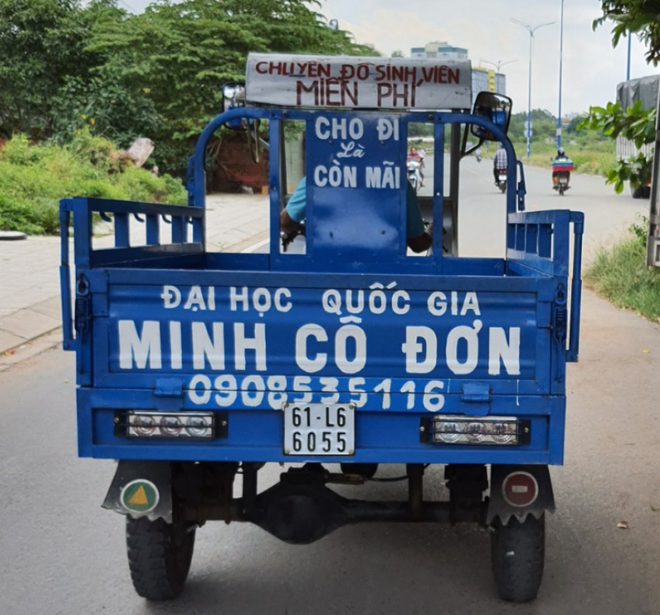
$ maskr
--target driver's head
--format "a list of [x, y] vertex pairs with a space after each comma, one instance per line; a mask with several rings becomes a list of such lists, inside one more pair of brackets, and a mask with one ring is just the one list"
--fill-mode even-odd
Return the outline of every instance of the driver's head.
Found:
[[560, 156], [565, 156], [565, 150], [563, 148], [559, 148], [557, 151], [557, 155]]

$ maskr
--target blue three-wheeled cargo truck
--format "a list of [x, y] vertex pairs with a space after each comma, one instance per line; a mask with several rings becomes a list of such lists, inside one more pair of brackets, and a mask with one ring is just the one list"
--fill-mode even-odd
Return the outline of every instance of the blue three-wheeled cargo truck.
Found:
[[[473, 103], [469, 62], [250, 54], [244, 88], [234, 84], [223, 111], [202, 132], [188, 166], [188, 207], [79, 197], [61, 201], [64, 345], [76, 352], [79, 456], [119, 461], [103, 506], [126, 515], [129, 568], [137, 594], [154, 601], [179, 596], [190, 569], [196, 530], [210, 520], [251, 522], [288, 543], [309, 544], [352, 522], [475, 522], [491, 531], [494, 582], [501, 598], [519, 603], [536, 598], [543, 572], [546, 512], [555, 508], [549, 466], [563, 463], [566, 362], [578, 360], [582, 214], [563, 210], [524, 213], [524, 172], [506, 135], [512, 101], [495, 93], [480, 93]], [[205, 173], [208, 142], [223, 125], [244, 131], [253, 155], [268, 147], [269, 243], [261, 253], [207, 252], [205, 240]], [[489, 258], [461, 258], [458, 246], [460, 161], [486, 141], [501, 142], [508, 155], [505, 233], [507, 253]], [[425, 160], [432, 196], [412, 195], [406, 177], [407, 138], [416, 122], [431, 130], [435, 141]], [[409, 491], [405, 502], [347, 498], [345, 492], [377, 478], [380, 464], [398, 464]], [[285, 135], [304, 133], [304, 180], [292, 188]], [[424, 495], [425, 471], [434, 464], [443, 464], [448, 501], [429, 501]], [[92, 243], [93, 222], [99, 216], [114, 223], [114, 247], [98, 249]], [[260, 491], [257, 475], [266, 463], [286, 464], [276, 485]], [[75, 277], [70, 276], [69, 231], [73, 225]]]

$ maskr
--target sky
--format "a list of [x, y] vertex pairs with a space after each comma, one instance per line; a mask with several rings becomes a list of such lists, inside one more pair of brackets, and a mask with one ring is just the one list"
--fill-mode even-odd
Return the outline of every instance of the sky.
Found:
[[[386, 56], [399, 49], [409, 58], [411, 47], [422, 47], [433, 41], [444, 41], [454, 46], [467, 48], [473, 65], [480, 65], [481, 60], [496, 63], [513, 61], [501, 68], [507, 79], [507, 95], [513, 99], [514, 112], [526, 110], [528, 105], [529, 46], [530, 36], [524, 28], [511, 22], [512, 17], [531, 26], [554, 21], [554, 25], [542, 27], [534, 35], [531, 108], [547, 109], [556, 116], [559, 108], [560, 12], [561, 0], [321, 0], [320, 12], [330, 19], [338, 19], [340, 29], [350, 31], [358, 43], [369, 43]], [[564, 30], [562, 96], [562, 115], [586, 112], [590, 105], [602, 105], [616, 97], [616, 85], [626, 79], [627, 45], [625, 40], [613, 50], [609, 23], [592, 31], [592, 21], [601, 15], [599, 0], [564, 0]], [[646, 64], [643, 45], [633, 37], [631, 53], [631, 78], [660, 73], [660, 69]], [[119, 0], [120, 6], [140, 11], [149, 4], [149, 0]]]

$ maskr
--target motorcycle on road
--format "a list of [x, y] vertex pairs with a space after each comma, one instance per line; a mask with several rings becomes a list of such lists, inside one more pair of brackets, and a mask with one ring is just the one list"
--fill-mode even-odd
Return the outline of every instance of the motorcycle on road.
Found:
[[507, 184], [507, 174], [506, 169], [498, 169], [497, 174], [497, 187], [501, 190], [502, 194], [506, 192]]
[[563, 196], [566, 191], [570, 189], [570, 174], [574, 167], [573, 161], [569, 158], [561, 156], [552, 160], [552, 170], [553, 190], [557, 191], [560, 196]]
[[416, 194], [417, 193], [421, 184], [421, 162], [415, 159], [411, 159], [407, 161], [407, 178], [409, 182], [412, 186]]

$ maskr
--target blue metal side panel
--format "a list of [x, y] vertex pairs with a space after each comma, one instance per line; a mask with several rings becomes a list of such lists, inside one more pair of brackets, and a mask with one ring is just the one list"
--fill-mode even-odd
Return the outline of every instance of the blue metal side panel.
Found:
[[[317, 259], [345, 262], [377, 259], [390, 261], [405, 253], [406, 204], [405, 171], [406, 142], [399, 130], [399, 117], [385, 114], [363, 117], [355, 113], [324, 113], [319, 115], [307, 130], [308, 201], [308, 234], [309, 248]], [[385, 123], [389, 127], [388, 138], [383, 138]], [[397, 125], [396, 135], [391, 127]]]
[[[565, 358], [577, 358], [579, 250], [573, 267], [570, 349], [565, 349], [569, 224], [581, 229], [581, 217], [568, 212], [515, 213], [523, 208], [523, 183], [516, 193], [516, 157], [503, 133], [485, 120], [455, 113], [390, 114], [403, 136], [409, 121], [433, 121], [437, 137], [448, 123], [470, 121], [482, 125], [504, 140], [509, 156], [507, 260], [444, 258], [437, 233], [430, 258], [409, 258], [405, 256], [405, 193], [382, 185], [384, 162], [402, 168], [405, 140], [384, 144], [377, 127], [380, 115], [250, 109], [216, 117], [199, 139], [189, 175], [190, 208], [72, 198], [62, 204], [62, 212], [74, 212], [75, 247], [78, 280], [74, 317], [78, 368], [79, 450], [81, 455], [117, 459], [195, 459], [195, 460], [306, 461], [283, 455], [281, 414], [283, 400], [301, 399], [326, 403], [353, 401], [357, 405], [357, 451], [351, 460], [364, 462], [420, 462], [420, 463], [562, 463], [565, 419]], [[270, 119], [272, 144], [278, 144], [282, 119], [306, 120], [312, 141], [317, 140], [307, 161], [309, 217], [319, 226], [310, 230], [307, 254], [302, 257], [278, 253], [277, 219], [281, 202], [278, 151], [271, 152], [271, 255], [207, 255], [204, 250], [205, 146], [213, 132], [225, 121], [239, 116]], [[228, 413], [229, 438], [210, 443], [136, 442], [114, 435], [117, 409], [206, 410]], [[420, 417], [442, 414], [519, 416], [531, 420], [533, 440], [522, 447], [454, 447], [419, 443]], [[94, 211], [115, 214], [115, 248], [91, 250], [91, 222]], [[361, 138], [333, 136], [332, 120], [360, 119]], [[364, 184], [326, 188], [341, 153], [339, 183], [349, 181], [353, 165]], [[367, 168], [382, 165], [377, 198], [366, 187]], [[130, 224], [144, 223], [145, 244], [134, 248], [129, 241]], [[434, 211], [437, 218], [443, 207], [442, 173], [435, 173]], [[330, 121], [330, 139], [309, 128]], [[161, 242], [161, 223], [169, 225], [169, 241]], [[361, 233], [367, 225], [371, 235], [363, 243]], [[337, 211], [344, 211], [340, 234]], [[436, 158], [436, 169], [442, 170], [442, 156]]]
[[[286, 456], [282, 449], [282, 414], [280, 409], [265, 410], [246, 407], [226, 413], [228, 424], [228, 438], [205, 442], [127, 440], [114, 434], [116, 411], [127, 408], [142, 409], [176, 410], [189, 408], [190, 404], [172, 399], [155, 398], [149, 391], [122, 391], [98, 389], [80, 389], [78, 394], [79, 418], [79, 452], [81, 456], [121, 459], [160, 459], [212, 461], [250, 461], [293, 462], [318, 461], [316, 457]], [[356, 413], [356, 451], [349, 459], [354, 462], [428, 463], [562, 463], [564, 419], [564, 399], [552, 397], [504, 397], [493, 400], [493, 415], [517, 415], [530, 421], [531, 441], [525, 446], [507, 447], [433, 445], [420, 442], [420, 413], [405, 409], [405, 403], [396, 403], [399, 411], [368, 410], [362, 409]], [[442, 409], [442, 414], [450, 414], [459, 407], [460, 401], [447, 395], [447, 407]], [[323, 457], [324, 462], [345, 462], [347, 457]]]
[[[337, 276], [297, 276], [295, 288], [287, 276], [251, 274], [249, 287], [240, 272], [180, 272], [130, 272], [109, 270], [108, 318], [96, 317], [95, 385], [142, 388], [146, 379], [157, 377], [178, 377], [188, 384], [196, 374], [306, 374], [301, 365], [310, 361], [309, 374], [342, 379], [348, 374], [366, 378], [423, 373], [425, 378], [488, 380], [494, 389], [550, 393], [549, 377], [551, 344], [549, 303], [553, 295], [553, 280], [513, 278], [511, 286], [496, 278], [452, 278]], [[223, 349], [215, 368], [199, 353], [211, 343]], [[243, 340], [237, 352], [236, 335], [242, 340], [260, 338], [259, 352], [249, 349]], [[505, 370], [505, 357], [514, 352], [509, 374]], [[319, 354], [325, 357], [323, 367], [314, 358]], [[147, 355], [139, 359], [141, 345]], [[300, 358], [303, 345], [306, 359]], [[407, 345], [422, 345], [417, 350]]]

